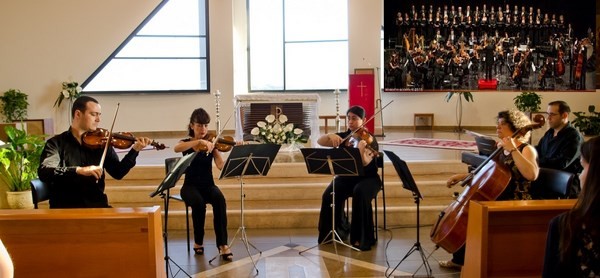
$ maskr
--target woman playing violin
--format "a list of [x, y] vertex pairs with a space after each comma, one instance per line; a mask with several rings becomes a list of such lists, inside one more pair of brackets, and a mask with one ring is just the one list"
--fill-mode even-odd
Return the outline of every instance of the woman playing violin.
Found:
[[222, 259], [229, 261], [233, 261], [233, 255], [228, 245], [227, 225], [226, 202], [224, 195], [214, 182], [212, 171], [212, 165], [213, 161], [218, 169], [222, 169], [224, 165], [224, 160], [220, 152], [215, 145], [216, 141], [209, 138], [208, 124], [210, 123], [210, 117], [204, 109], [198, 108], [193, 111], [188, 126], [188, 133], [189, 137], [180, 141], [174, 148], [174, 152], [181, 152], [185, 155], [195, 152], [198, 152], [186, 171], [184, 183], [181, 189], [181, 195], [186, 204], [192, 208], [192, 216], [194, 232], [194, 245], [193, 249], [196, 255], [204, 255], [204, 249], [203, 243], [206, 208], [206, 204], [211, 204], [213, 209], [213, 224], [216, 236], [216, 244]]
[[38, 172], [40, 179], [50, 185], [50, 208], [96, 208], [110, 207], [104, 190], [105, 186], [105, 170], [115, 179], [123, 178], [135, 164], [139, 151], [152, 142], [150, 138], [138, 137], [130, 150], [121, 161], [112, 147], [108, 147], [103, 165], [99, 166], [104, 152], [104, 148], [90, 148], [82, 145], [82, 136], [87, 132], [95, 131], [100, 123], [101, 107], [97, 100], [88, 96], [82, 96], [75, 100], [71, 111], [72, 117], [72, 123], [69, 130], [55, 136], [47, 141], [41, 156]]
[[[320, 137], [317, 141], [319, 145], [332, 147], [357, 147], [361, 155], [364, 172], [364, 176], [339, 176], [335, 177], [335, 222], [336, 231], [344, 240], [350, 231], [350, 243], [355, 247], [361, 250], [370, 250], [375, 241], [373, 230], [373, 217], [371, 203], [372, 199], [376, 197], [380, 187], [381, 181], [377, 171], [376, 159], [378, 144], [374, 137], [362, 129], [365, 118], [365, 110], [359, 106], [354, 106], [349, 108], [346, 114], [348, 130], [344, 132], [327, 134]], [[321, 243], [331, 239], [326, 237], [332, 229], [332, 211], [331, 206], [333, 186], [331, 182], [323, 194], [318, 228], [319, 232], [318, 242]], [[352, 221], [348, 231], [347, 219], [343, 219], [343, 210], [345, 199], [352, 197]], [[353, 132], [366, 134], [369, 136], [355, 136], [361, 139], [346, 140]], [[347, 141], [355, 141], [353, 146]]]
[[[530, 132], [518, 138], [513, 138], [512, 135], [518, 130], [531, 124], [531, 122], [525, 114], [517, 110], [510, 110], [498, 112], [496, 129], [499, 140], [497, 144], [498, 148], [502, 148], [502, 150], [497, 158], [499, 163], [506, 165], [510, 169], [511, 177], [509, 184], [496, 200], [532, 200], [529, 190], [531, 182], [537, 178], [539, 170], [537, 162], [537, 153], [534, 147], [525, 142], [529, 142]], [[465, 248], [464, 246], [453, 254], [453, 259], [449, 261], [440, 261], [440, 266], [448, 268], [459, 268], [464, 264]], [[451, 187], [466, 178], [467, 174], [458, 174], [451, 177], [447, 182], [447, 186]]]

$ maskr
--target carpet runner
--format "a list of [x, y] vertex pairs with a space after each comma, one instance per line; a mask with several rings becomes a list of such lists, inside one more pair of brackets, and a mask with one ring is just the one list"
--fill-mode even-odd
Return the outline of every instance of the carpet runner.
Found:
[[435, 148], [440, 149], [450, 149], [457, 150], [476, 151], [477, 149], [476, 142], [474, 141], [443, 139], [421, 138], [404, 138], [406, 139], [401, 139], [386, 141], [379, 142], [380, 145], [406, 146], [413, 147]]

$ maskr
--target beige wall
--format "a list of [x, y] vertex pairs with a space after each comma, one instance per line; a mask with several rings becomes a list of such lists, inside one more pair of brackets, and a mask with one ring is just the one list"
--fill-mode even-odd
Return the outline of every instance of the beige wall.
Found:
[[[67, 113], [65, 109], [56, 110], [52, 106], [60, 90], [62, 81], [70, 80], [83, 82], [158, 4], [160, 0], [57, 0], [49, 1], [27, 0], [2, 0], [0, 4], [0, 60], [0, 93], [12, 87], [28, 93], [30, 103], [29, 118], [54, 118], [56, 132], [64, 130], [67, 125]], [[209, 0], [210, 70], [211, 92], [222, 91], [221, 118], [227, 118], [233, 109], [232, 95], [247, 93], [247, 73], [245, 0]], [[102, 103], [104, 115], [104, 126], [109, 125], [117, 103], [121, 105], [115, 129], [125, 131], [164, 131], [183, 130], [193, 108], [203, 107], [214, 115], [214, 96], [207, 94], [186, 94], [176, 95], [140, 94], [136, 95], [94, 95]], [[349, 0], [350, 72], [355, 68], [376, 67], [381, 63], [381, 49], [379, 35], [383, 12], [383, 0]], [[383, 112], [385, 126], [412, 126], [412, 113], [435, 113], [436, 125], [451, 126], [455, 124], [455, 104], [443, 102], [445, 93], [382, 93], [382, 103], [395, 102]], [[494, 115], [500, 109], [513, 107], [513, 99], [517, 92], [479, 92], [474, 95], [475, 103], [464, 104], [463, 126], [490, 126], [494, 124]], [[600, 93], [570, 93], [542, 93], [544, 103], [557, 99], [563, 99], [569, 102], [575, 111], [585, 111], [590, 103], [600, 105]], [[321, 96], [320, 115], [335, 114], [335, 104], [332, 92], [323, 92]], [[344, 92], [341, 96], [341, 108], [343, 112], [347, 107], [347, 96]], [[233, 121], [225, 128], [233, 129]]]

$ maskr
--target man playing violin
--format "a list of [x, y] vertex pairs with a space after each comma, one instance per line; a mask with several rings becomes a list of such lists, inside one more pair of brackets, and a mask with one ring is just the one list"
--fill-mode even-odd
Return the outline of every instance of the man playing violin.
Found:
[[[327, 134], [320, 137], [317, 142], [320, 146], [335, 147], [351, 147], [348, 139], [353, 132], [365, 132], [369, 137], [368, 139], [362, 138], [357, 140], [356, 146], [359, 150], [364, 168], [364, 176], [335, 176], [335, 222], [336, 231], [342, 239], [347, 237], [350, 231], [350, 241], [353, 246], [361, 250], [370, 250], [375, 241], [373, 230], [373, 217], [371, 203], [380, 189], [381, 180], [377, 172], [376, 160], [378, 145], [374, 137], [362, 128], [365, 118], [365, 110], [359, 106], [351, 106], [346, 113], [348, 130], [344, 132]], [[318, 242], [321, 243], [331, 239], [326, 237], [332, 229], [332, 212], [331, 207], [333, 186], [332, 181], [323, 194], [318, 228], [319, 234]], [[350, 229], [348, 231], [347, 219], [343, 218], [343, 209], [345, 200], [352, 196], [352, 212]]]
[[82, 137], [85, 133], [96, 130], [100, 121], [101, 107], [97, 100], [88, 96], [81, 96], [74, 101], [71, 111], [72, 121], [70, 128], [66, 131], [51, 138], [46, 143], [40, 159], [41, 163], [38, 169], [39, 178], [50, 186], [50, 208], [104, 208], [109, 207], [107, 196], [104, 192], [105, 186], [105, 169], [114, 179], [122, 179], [135, 165], [139, 151], [152, 142], [150, 138], [138, 137], [129, 152], [120, 161], [113, 147], [108, 146], [105, 156], [104, 165], [100, 165], [105, 148], [92, 148], [85, 146], [82, 142]]

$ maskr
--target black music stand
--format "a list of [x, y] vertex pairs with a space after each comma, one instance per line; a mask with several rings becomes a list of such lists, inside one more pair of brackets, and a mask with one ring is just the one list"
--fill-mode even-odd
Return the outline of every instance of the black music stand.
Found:
[[[273, 144], [251, 144], [249, 145], [234, 146], [223, 167], [219, 179], [236, 177], [240, 180], [240, 226], [234, 235], [230, 243], [230, 248], [235, 241], [236, 236], [241, 232], [240, 240], [244, 243], [247, 252], [258, 275], [258, 270], [254, 261], [250, 253], [250, 245], [261, 254], [263, 253], [256, 246], [249, 242], [244, 224], [244, 203], [245, 195], [243, 189], [243, 176], [266, 176], [281, 146]], [[210, 264], [218, 255], [209, 261]]]
[[332, 213], [332, 229], [325, 238], [331, 237], [331, 239], [324, 241], [319, 244], [299, 252], [301, 254], [320, 245], [333, 242], [335, 251], [337, 255], [337, 242], [355, 251], [362, 251], [359, 249], [343, 242], [335, 229], [335, 175], [344, 176], [360, 176], [364, 174], [364, 170], [362, 164], [362, 160], [358, 148], [334, 148], [330, 149], [320, 148], [305, 148], [300, 150], [304, 157], [308, 173], [313, 174], [323, 174], [333, 176], [332, 183], [332, 201], [331, 205]]
[[417, 207], [416, 222], [416, 231], [417, 236], [416, 241], [406, 254], [394, 268], [388, 276], [386, 270], [386, 276], [389, 277], [409, 255], [416, 251], [418, 251], [421, 257], [423, 263], [413, 274], [413, 275], [424, 265], [428, 277], [432, 277], [432, 271], [427, 258], [420, 242], [420, 202], [423, 198], [406, 163], [406, 162], [401, 159], [394, 153], [390, 151], [383, 151], [390, 159], [396, 171], [401, 179], [404, 188], [412, 192], [415, 203]]
[[[163, 199], [165, 212], [164, 223], [163, 239], [165, 247], [165, 262], [166, 274], [175, 277], [180, 271], [188, 277], [192, 277], [187, 273], [176, 263], [169, 257], [168, 248], [168, 217], [170, 194], [170, 189], [173, 188], [189, 166], [191, 162], [197, 154], [196, 152], [190, 154], [183, 156], [176, 164], [166, 176], [154, 192], [150, 194], [150, 197], [154, 197], [158, 195]], [[170, 265], [169, 261], [175, 265], [179, 270], [173, 274]]]

